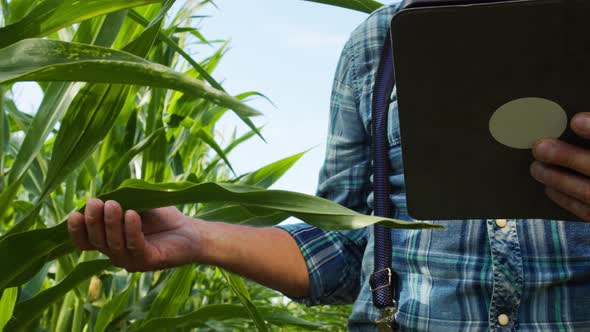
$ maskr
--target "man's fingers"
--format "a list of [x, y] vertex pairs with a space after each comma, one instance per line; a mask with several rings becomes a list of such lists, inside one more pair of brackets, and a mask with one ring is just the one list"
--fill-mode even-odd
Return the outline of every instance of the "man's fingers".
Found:
[[104, 219], [104, 203], [99, 199], [94, 198], [88, 201], [85, 210], [85, 218], [86, 228], [88, 233], [88, 237], [91, 244], [99, 250], [103, 249], [107, 249], [105, 234]]
[[126, 246], [133, 260], [143, 260], [143, 258], [145, 247], [145, 239], [143, 234], [142, 229], [141, 219], [138, 213], [132, 210], [128, 210], [125, 214], [125, 221], [124, 225], [125, 229]]
[[534, 158], [545, 163], [564, 167], [578, 172], [587, 176], [590, 176], [590, 151], [566, 143], [558, 140], [546, 139], [535, 144], [533, 151]]
[[546, 188], [546, 192], [547, 196], [557, 204], [563, 208], [571, 212], [585, 221], [590, 221], [590, 206], [586, 204], [564, 194], [554, 190], [550, 188]]
[[67, 220], [68, 230], [73, 241], [77, 247], [81, 250], [93, 250], [94, 248], [89, 241], [87, 232], [84, 220], [84, 216], [78, 212], [74, 212], [69, 215]]
[[534, 162], [531, 166], [531, 175], [538, 181], [544, 184], [549, 188], [567, 195], [585, 203], [590, 204], [590, 180], [581, 176], [567, 173], [539, 162]]
[[590, 139], [590, 113], [578, 113], [572, 120], [570, 125], [573, 131], [579, 136], [583, 138]]
[[115, 255], [121, 255], [125, 251], [125, 241], [123, 231], [122, 208], [117, 202], [110, 200], [104, 203], [104, 219], [107, 245], [111, 253]]

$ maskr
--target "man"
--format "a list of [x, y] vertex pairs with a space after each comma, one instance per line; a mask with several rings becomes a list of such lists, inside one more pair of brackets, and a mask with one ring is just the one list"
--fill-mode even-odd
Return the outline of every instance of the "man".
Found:
[[[590, 331], [586, 308], [590, 303], [590, 226], [585, 223], [531, 220], [471, 220], [467, 221], [433, 221], [447, 228], [433, 231], [397, 230], [393, 232], [393, 265], [400, 282], [399, 311], [396, 316], [401, 331], [553, 331]], [[117, 202], [104, 202], [94, 199], [89, 202], [84, 215], [74, 212], [67, 221], [73, 241], [83, 250], [99, 250], [113, 259], [114, 264], [130, 271], [146, 271], [194, 263], [211, 264], [233, 271], [310, 305], [355, 302], [349, 325], [350, 331], [375, 331], [374, 320], [379, 317], [372, 305], [368, 279], [373, 267], [373, 229], [337, 232], [328, 232], [303, 224], [261, 229], [195, 220], [170, 207], [152, 210], [140, 215], [133, 211], [123, 212]], [[390, 20], [398, 8], [396, 4], [376, 11], [354, 32], [344, 48], [334, 82], [326, 160], [321, 172], [318, 194], [363, 213], [371, 213], [370, 121], [371, 89]], [[537, 160], [531, 167], [531, 174], [547, 186], [547, 196], [585, 220], [590, 220], [590, 162], [590, 152], [553, 140], [538, 142], [533, 152]], [[408, 219], [405, 201], [405, 191], [396, 104], [395, 99], [391, 105], [389, 128], [392, 192], [391, 199], [396, 208], [396, 218]], [[590, 139], [590, 114], [582, 114], [573, 119], [571, 125], [579, 135]], [[563, 172], [557, 166], [572, 169], [585, 176]]]

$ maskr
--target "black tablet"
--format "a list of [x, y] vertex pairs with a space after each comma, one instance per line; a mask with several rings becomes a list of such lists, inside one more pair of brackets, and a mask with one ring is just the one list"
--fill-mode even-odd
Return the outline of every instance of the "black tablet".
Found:
[[535, 218], [565, 220], [579, 219], [558, 206], [546, 197], [543, 186], [530, 176], [529, 168], [533, 160], [531, 149], [532, 143], [541, 138], [552, 137], [587, 147], [589, 143], [577, 137], [569, 128], [569, 121], [578, 112], [590, 111], [590, 67], [590, 0], [464, 1], [414, 1], [404, 1], [402, 10], [394, 16], [391, 25], [402, 148], [409, 214], [417, 219]]

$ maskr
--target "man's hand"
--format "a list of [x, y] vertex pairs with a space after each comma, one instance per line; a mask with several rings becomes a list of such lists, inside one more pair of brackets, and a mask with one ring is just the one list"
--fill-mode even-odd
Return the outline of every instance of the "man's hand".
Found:
[[132, 210], [124, 212], [119, 204], [113, 200], [105, 203], [98, 199], [92, 199], [87, 203], [84, 213], [74, 212], [68, 217], [68, 229], [75, 244], [82, 250], [97, 250], [110, 257], [114, 265], [124, 268], [129, 271], [147, 271], [161, 269], [195, 262], [199, 244], [198, 233], [194, 227], [195, 221], [185, 216], [177, 209], [173, 207], [169, 207], [150, 210], [139, 214]]
[[306, 262], [295, 239], [286, 231], [275, 228], [259, 228], [198, 220], [187, 217], [175, 208], [169, 207], [150, 210], [140, 214], [131, 210], [124, 212], [118, 202], [110, 201], [104, 203], [98, 199], [92, 199], [87, 204], [84, 214], [73, 212], [68, 219], [68, 229], [75, 244], [82, 250], [97, 250], [110, 257], [114, 265], [124, 268], [131, 272], [156, 270], [196, 263], [218, 266], [294, 297], [303, 297], [309, 294], [309, 274]]
[[[546, 186], [546, 194], [555, 202], [562, 207], [570, 211], [585, 221], [590, 221], [590, 151], [558, 140], [548, 139], [537, 142], [533, 149], [533, 154], [536, 160], [531, 166], [531, 173], [534, 178]], [[590, 140], [590, 113], [580, 113], [571, 120], [571, 128], [580, 137]], [[574, 171], [578, 174], [573, 174], [563, 171], [563, 167]]]

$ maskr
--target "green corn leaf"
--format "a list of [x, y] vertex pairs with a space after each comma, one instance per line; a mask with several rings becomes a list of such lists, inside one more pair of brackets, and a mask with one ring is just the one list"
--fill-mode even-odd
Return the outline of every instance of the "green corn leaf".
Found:
[[[250, 131], [245, 134], [231, 141], [231, 142], [223, 151], [226, 156], [238, 146], [252, 138], [256, 134], [254, 131]], [[205, 169], [200, 176], [201, 179], [206, 179], [211, 172], [215, 169], [221, 159], [219, 156], [216, 156], [208, 165]], [[261, 131], [263, 127], [259, 127], [258, 130]]]
[[106, 201], [110, 199], [120, 202], [125, 209], [144, 210], [158, 207], [183, 204], [216, 202], [233, 203], [254, 207], [276, 210], [278, 212], [284, 212], [323, 229], [337, 230], [362, 228], [377, 223], [394, 228], [440, 228], [438, 226], [428, 223], [404, 221], [374, 216], [363, 215], [331, 201], [310, 195], [280, 190], [268, 190], [232, 184], [210, 183], [197, 184], [185, 182], [164, 184], [152, 184], [137, 180], [129, 180], [124, 182], [121, 188], [98, 197]]
[[306, 320], [292, 316], [288, 311], [274, 308], [259, 308], [259, 310], [265, 319], [272, 324], [280, 326], [292, 326], [307, 330], [319, 330], [322, 326], [321, 324], [310, 322]]
[[[78, 96], [64, 119], [54, 145], [54, 150], [45, 183], [45, 192], [50, 191], [68, 174], [80, 164], [94, 150], [96, 146], [106, 135], [114, 124], [123, 106], [126, 102], [131, 89], [127, 86], [88, 85]], [[145, 57], [151, 49], [166, 13], [174, 3], [174, 0], [167, 0], [157, 16], [141, 35], [125, 47], [125, 51], [140, 57]]]
[[195, 218], [212, 221], [220, 221], [232, 223], [241, 223], [251, 219], [260, 218], [267, 219], [265, 218], [273, 219], [277, 218], [277, 221], [271, 225], [275, 225], [288, 218], [288, 216], [284, 212], [280, 212], [270, 209], [246, 207], [246, 206], [234, 204], [229, 204], [200, 212]]
[[13, 182], [22, 177], [43, 146], [46, 138], [52, 131], [55, 125], [65, 112], [80, 88], [80, 85], [71, 85], [58, 82], [54, 83], [50, 83], [45, 93], [45, 97], [42, 102], [40, 107], [29, 128], [26, 136], [15, 159], [12, 169], [9, 175], [9, 182]]
[[[28, 127], [27, 134], [15, 159], [12, 169], [15, 170], [10, 173], [9, 182], [13, 182], [22, 176], [42, 147], [47, 137], [54, 127], [56, 123], [60, 120], [81, 87], [79, 84], [66, 84], [59, 82], [52, 82], [48, 86], [44, 93], [44, 98], [32, 122]], [[105, 47], [109, 46], [114, 40], [121, 26], [120, 15], [118, 12], [107, 16], [101, 30], [97, 32], [98, 38], [97, 45]], [[83, 31], [90, 30], [91, 22], [86, 20], [80, 27], [75, 39], [77, 42], [88, 43], [93, 42], [94, 34], [91, 30], [85, 35]]]
[[110, 323], [124, 311], [127, 304], [129, 300], [129, 296], [136, 283], [139, 278], [140, 274], [134, 274], [126, 289], [122, 292], [116, 295], [109, 301], [105, 304], [99, 312], [94, 328], [94, 332], [104, 332], [107, 328]]
[[0, 29], [0, 49], [25, 39], [45, 36], [60, 29], [88, 19], [94, 17], [103, 15], [125, 9], [160, 2], [160, 0], [121, 0], [99, 1], [59, 0], [45, 0], [32, 10], [21, 20], [13, 24]]
[[[125, 210], [131, 209], [140, 211], [159, 207], [195, 203], [230, 203], [247, 206], [250, 211], [264, 211], [264, 216], [271, 210], [298, 218], [308, 223], [324, 229], [334, 230], [357, 229], [378, 223], [392, 228], [425, 229], [441, 228], [441, 226], [428, 223], [404, 221], [374, 216], [364, 215], [325, 199], [305, 194], [276, 190], [267, 190], [231, 184], [219, 184], [211, 183], [195, 184], [191, 183], [151, 184], [137, 180], [131, 180], [124, 182], [122, 187], [110, 193], [98, 196], [103, 200], [117, 200]], [[56, 227], [15, 234], [0, 239], [0, 289], [25, 282], [49, 259], [53, 259], [72, 250], [73, 246], [69, 238], [66, 224], [62, 223]]]
[[42, 288], [45, 280], [47, 276], [49, 270], [51, 266], [51, 263], [44, 265], [34, 277], [32, 278], [25, 284], [21, 287], [21, 291], [20, 298], [21, 301], [27, 300], [38, 294]]
[[201, 43], [209, 45], [217, 41], [208, 40], [202, 35], [198, 29], [190, 27], [176, 27], [174, 30], [175, 33], [182, 33], [187, 32], [191, 34], [201, 41]]
[[[254, 137], [255, 133], [254, 131], [249, 131], [241, 136], [236, 138], [232, 140], [228, 146], [224, 149], [224, 153], [227, 155], [228, 154], [232, 151], [238, 146], [247, 141], [253, 137]], [[260, 131], [264, 128], [262, 126], [257, 129]]]
[[[143, 140], [139, 142], [125, 153], [122, 157], [118, 159], [116, 164], [113, 169], [112, 174], [116, 175], [124, 171], [124, 168], [129, 167], [129, 164], [133, 159], [136, 156], [147, 148], [151, 146], [152, 144], [157, 138], [165, 133], [165, 128], [159, 128]], [[115, 179], [114, 176], [106, 180], [110, 182], [105, 183], [104, 188], [112, 188], [112, 181]]]
[[371, 13], [377, 9], [383, 6], [383, 4], [373, 0], [303, 0], [306, 1], [320, 3], [340, 7], [350, 9], [367, 13]]
[[[46, 139], [53, 130], [56, 124], [62, 117], [71, 104], [81, 87], [81, 85], [77, 84], [58, 82], [51, 82], [46, 89], [43, 101], [32, 122], [27, 128], [27, 133], [13, 164], [8, 179], [12, 186], [0, 195], [0, 211], [5, 211], [8, 206], [16, 194], [25, 173], [39, 153], [43, 147]], [[119, 13], [115, 13], [107, 16], [99, 31], [95, 32], [92, 31], [92, 22], [88, 21], [82, 23], [76, 35], [76, 40], [82, 42], [92, 42], [96, 33], [98, 39], [93, 41], [99, 45], [104, 46], [110, 46], [115, 38], [121, 26], [122, 21]], [[25, 229], [26, 224], [21, 225]]]
[[[219, 90], [223, 90], [222, 86], [214, 79], [210, 76], [208, 72], [204, 69], [187, 53], [174, 41], [169, 37], [163, 33], [159, 32], [157, 37], [176, 52], [182, 56], [211, 86]], [[149, 22], [142, 16], [134, 10], [129, 10], [129, 17], [136, 21], [142, 25], [146, 26]]]
[[115, 122], [120, 110], [128, 98], [129, 86], [112, 86], [99, 84], [101, 85], [88, 85], [79, 93], [62, 121], [61, 127], [56, 139], [44, 186], [44, 191], [42, 196], [50, 192], [60, 183], [90, 155]]
[[21, 184], [24, 180], [23, 176], [20, 180], [10, 183], [7, 188], [5, 188], [0, 194], [0, 220], [3, 216], [9, 209], [8, 208], [14, 198], [17, 194]]
[[231, 223], [236, 223], [258, 227], [271, 226], [276, 225], [288, 218], [288, 214], [281, 212], [277, 212], [273, 210], [269, 209], [258, 208], [254, 209], [239, 205], [228, 205], [221, 207], [201, 213], [195, 218], [211, 221], [219, 221]]
[[[214, 88], [221, 91], [225, 91], [221, 85], [214, 79], [210, 75], [207, 70], [203, 69], [198, 63], [175, 42], [170, 38], [161, 32], [158, 36], [159, 39], [165, 43], [176, 52], [182, 56], [199, 74], [202, 77]], [[243, 122], [244, 122], [260, 137], [264, 140], [263, 136], [255, 125], [247, 117], [240, 114], [237, 114]], [[131, 10], [130, 13], [130, 17], [135, 20], [139, 23], [144, 25], [147, 23], [145, 19], [135, 11]]]
[[[151, 182], [163, 182], [167, 167], [167, 136], [163, 133], [158, 135], [152, 144], [143, 152], [142, 159], [142, 179]], [[147, 111], [147, 117], [144, 131], [147, 135], [158, 129], [163, 127], [162, 113], [165, 102], [165, 92], [161, 89], [153, 89]]]
[[[221, 321], [239, 318], [245, 319], [250, 317], [248, 312], [242, 305], [224, 304], [216, 304], [203, 307], [188, 314], [174, 317], [159, 318], [147, 320], [145, 323], [136, 329], [131, 329], [132, 332], [149, 332], [159, 330], [170, 330], [174, 328], [193, 327], [206, 327], [206, 322], [217, 321]], [[285, 325], [312, 330], [322, 327], [320, 324], [310, 322], [292, 316], [286, 311], [273, 308], [259, 308], [259, 311], [264, 319], [273, 324], [281, 326]]]
[[238, 297], [243, 306], [245, 307], [252, 320], [253, 320], [259, 332], [268, 332], [269, 330], [267, 325], [264, 319], [256, 307], [252, 302], [249, 292], [242, 278], [237, 275], [228, 272], [220, 269], [221, 272], [233, 291]]
[[225, 54], [227, 53], [230, 41], [224, 41], [222, 45], [217, 49], [215, 53], [206, 59], [203, 63], [204, 68], [209, 72], [213, 72], [218, 66], [222, 59]]
[[163, 5], [158, 14], [150, 24], [146, 26], [145, 30], [139, 37], [134, 40], [123, 49], [132, 54], [145, 58], [149, 52], [152, 48], [158, 34], [161, 26], [166, 14], [174, 4], [176, 0], [166, 0]]
[[123, 24], [123, 22], [126, 16], [126, 10], [121, 10], [121, 11], [109, 14], [102, 17], [96, 17], [82, 22], [76, 31], [75, 38], [71, 41], [79, 43], [88, 44], [104, 47], [111, 47]]
[[36, 296], [30, 299], [17, 304], [14, 313], [14, 319], [5, 327], [9, 331], [15, 331], [24, 328], [29, 323], [40, 316], [49, 306], [62, 298], [71, 290], [79, 284], [94, 275], [99, 273], [111, 265], [110, 260], [95, 260], [81, 263], [58, 284], [42, 292]]
[[[28, 123], [26, 127], [26, 135], [24, 140], [19, 149], [12, 166], [8, 181], [11, 183], [20, 178], [26, 171], [43, 146], [46, 139], [53, 130], [56, 123], [63, 115], [69, 105], [80, 88], [80, 84], [66, 84], [59, 82], [53, 82], [48, 85], [44, 92], [44, 98], [32, 122]], [[81, 42], [88, 43], [92, 42], [93, 36], [93, 32], [83, 33], [81, 32], [89, 30], [91, 25], [90, 20], [82, 23], [76, 35], [76, 41]], [[116, 29], [117, 25], [113, 22], [109, 22], [108, 30], [105, 26], [100, 32], [102, 34], [106, 44], [100, 46], [109, 46], [108, 40], [113, 40], [117, 33]], [[107, 19], [112, 16], [116, 16], [116, 14], [108, 15]], [[0, 205], [0, 211], [4, 207]]]
[[4, 97], [5, 91], [4, 87], [0, 85], [0, 190], [4, 190], [4, 166], [5, 154], [8, 150], [9, 143], [10, 137], [10, 129], [8, 123], [8, 119], [5, 112], [4, 107]]
[[302, 152], [270, 164], [254, 172], [247, 175], [240, 180], [240, 184], [257, 187], [268, 188], [272, 185], [286, 173], [306, 152]]
[[99, 47], [51, 40], [35, 39], [28, 39], [0, 50], [0, 85], [20, 81], [76, 81], [102, 83], [141, 85], [171, 89], [194, 95], [206, 99], [233, 110], [239, 115], [244, 117], [260, 115], [260, 113], [246, 105], [236, 98], [228, 95], [224, 92], [207, 86], [203, 82], [174, 71], [167, 67], [147, 61], [141, 58], [128, 53]]
[[9, 322], [13, 315], [13, 313], [17, 299], [18, 293], [18, 288], [17, 287], [13, 288], [9, 288], [4, 290], [4, 292], [0, 292], [0, 331], [3, 331], [5, 326]]
[[[22, 176], [38, 153], [43, 146], [45, 140], [56, 124], [61, 118], [80, 89], [80, 84], [66, 84], [59, 82], [52, 82], [48, 86], [44, 94], [44, 98], [32, 122], [28, 127], [28, 131], [16, 157], [9, 178], [9, 182], [13, 182]], [[106, 17], [104, 25], [98, 33], [101, 39], [100, 46], [106, 46], [110, 45], [116, 36], [120, 27], [121, 22], [116, 22], [120, 15], [117, 13]], [[80, 32], [76, 36], [76, 40], [80, 42], [88, 43], [92, 42], [93, 37], [93, 33], [84, 34]], [[80, 30], [85, 30], [92, 24], [87, 21], [81, 25]]]
[[5, 17], [5, 22], [7, 25], [17, 21], [21, 19], [28, 14], [28, 12], [42, 1], [40, 0], [10, 0], [10, 2], [7, 0], [2, 0], [2, 7], [3, 13]]
[[[11, 254], [8, 252], [0, 253], [0, 256], [8, 258], [5, 262], [1, 263], [2, 267], [12, 267], [14, 270], [0, 270], [0, 289], [22, 285], [35, 276], [36, 273], [49, 261], [60, 257], [74, 250], [74, 246], [67, 238], [67, 225], [63, 223], [55, 227], [13, 234], [5, 237], [0, 240], [0, 248], [4, 249], [21, 250], [26, 251], [27, 255], [32, 255], [27, 258], [23, 256]], [[36, 242], [26, 242], [31, 240]]]
[[[250, 213], [246, 207], [235, 206], [231, 206], [227, 209], [223, 209], [221, 204], [208, 204], [201, 212], [206, 213], [212, 210], [216, 210], [216, 213], [212, 215], [201, 215], [202, 219], [244, 223], [244, 224], [261, 226], [262, 225], [275, 225], [272, 222], [286, 215], [272, 211], [268, 213]], [[238, 182], [239, 184], [253, 187], [268, 188], [272, 185], [286, 173], [306, 152], [304, 152], [291, 156], [265, 166], [258, 170], [240, 177]]]
[[[49, 165], [42, 192], [38, 197], [38, 202], [40, 202], [93, 152], [99, 143], [108, 133], [118, 117], [120, 112], [127, 100], [131, 86], [119, 85], [90, 84], [84, 87], [74, 99], [63, 119], [55, 142], [51, 160]], [[153, 23], [136, 39], [127, 46], [126, 50], [138, 56], [147, 56], [166, 13], [173, 4], [175, 0], [168, 0]], [[13, 234], [28, 229], [32, 224], [33, 218], [25, 215], [9, 233]]]
[[164, 288], [160, 291], [155, 299], [152, 303], [146, 319], [151, 319], [165, 317], [172, 317], [177, 316], [180, 310], [184, 304], [191, 290], [195, 267], [192, 264], [175, 269], [174, 271], [166, 282]]
[[226, 164], [234, 174], [235, 176], [235, 172], [223, 150], [217, 143], [213, 137], [211, 135], [201, 128], [197, 132], [192, 134], [202, 139], [202, 141], [209, 145]]

